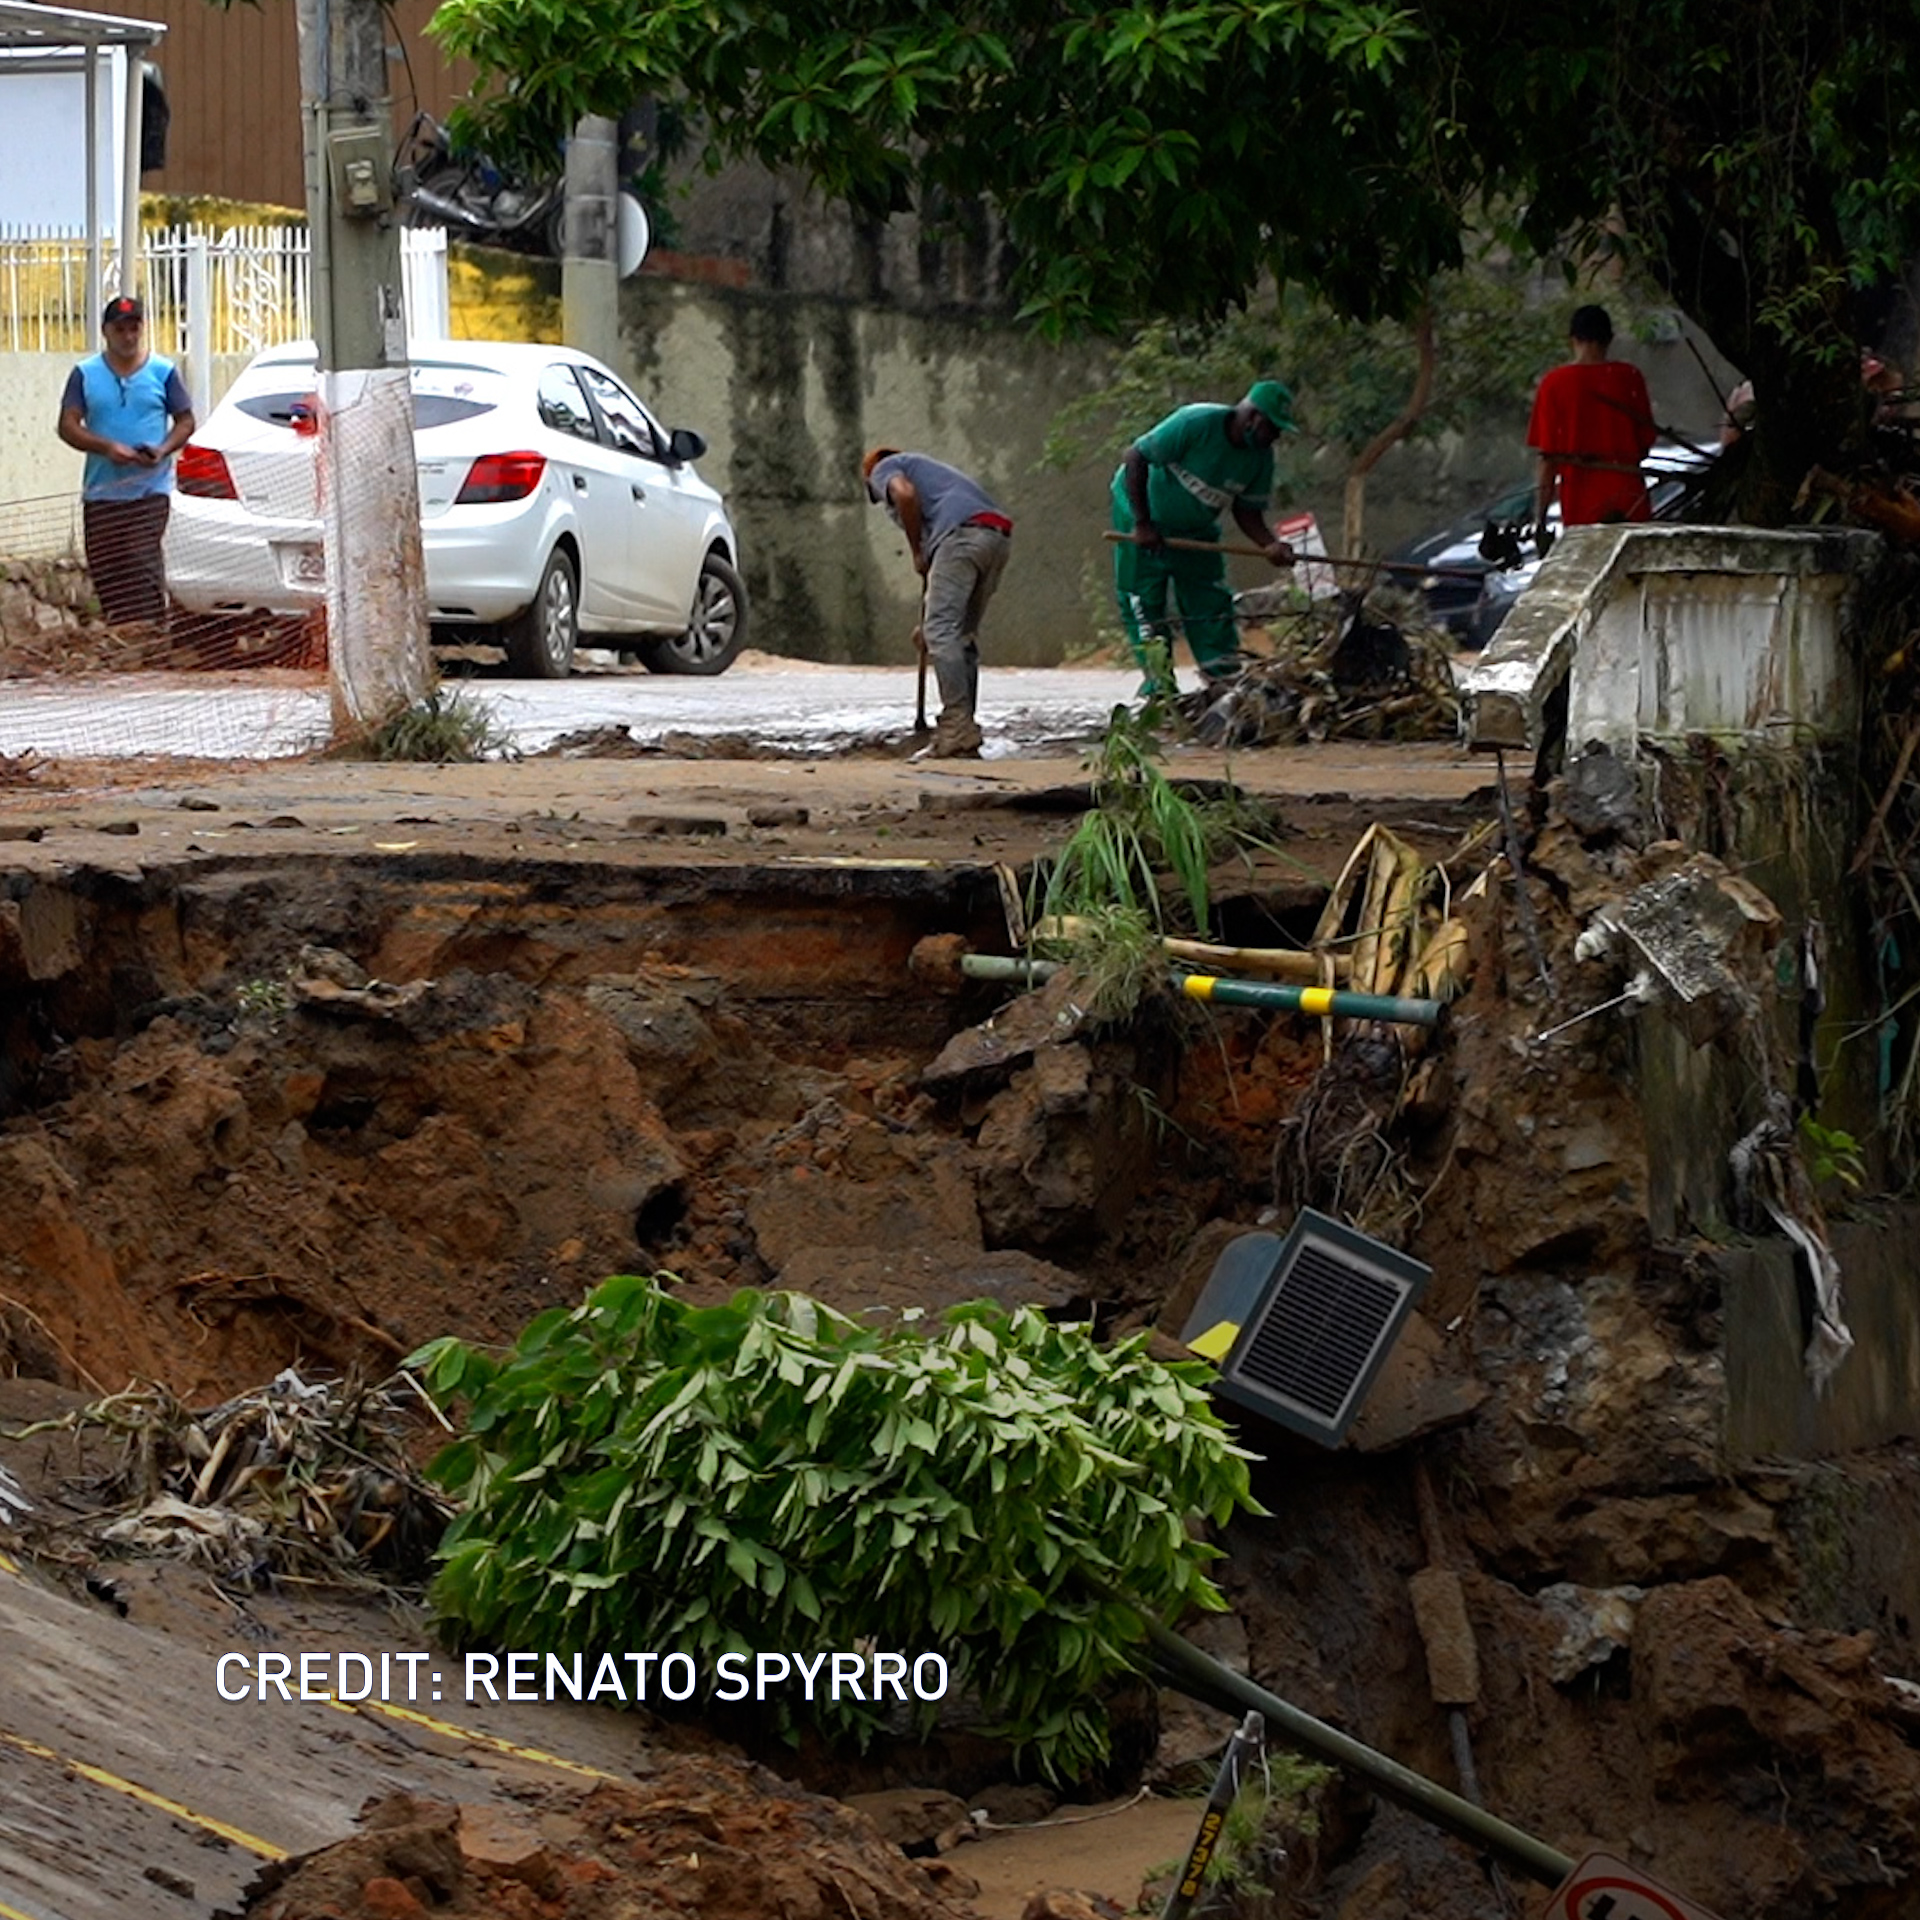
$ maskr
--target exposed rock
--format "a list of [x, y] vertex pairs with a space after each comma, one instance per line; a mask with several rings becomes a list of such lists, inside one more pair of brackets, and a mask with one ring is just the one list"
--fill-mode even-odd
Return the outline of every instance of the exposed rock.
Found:
[[1409, 1595], [1425, 1652], [1431, 1698], [1441, 1705], [1466, 1706], [1478, 1702], [1481, 1689], [1478, 1651], [1459, 1576], [1446, 1568], [1426, 1567], [1409, 1578]]
[[[1634, 1629], [1632, 1710], [1661, 1793], [1742, 1810], [1748, 1828], [1766, 1832], [1768, 1850], [1744, 1859], [1730, 1842], [1725, 1858], [1741, 1860], [1742, 1893], [1721, 1903], [1735, 1910], [1893, 1914], [1907, 1911], [1896, 1888], [1920, 1871], [1920, 1757], [1892, 1722], [1889, 1691], [1872, 1666], [1872, 1636], [1807, 1633], [1773, 1627], [1729, 1582], [1713, 1580], [1653, 1591], [1642, 1604]], [[1765, 1898], [1754, 1898], [1755, 1867], [1765, 1869]]]
[[1466, 1420], [1489, 1396], [1489, 1387], [1468, 1373], [1464, 1360], [1422, 1314], [1410, 1314], [1388, 1354], [1346, 1436], [1345, 1445], [1364, 1453], [1387, 1451]]
[[1082, 1283], [1071, 1273], [1018, 1250], [983, 1251], [975, 1245], [917, 1242], [891, 1246], [801, 1247], [780, 1268], [776, 1285], [811, 1295], [839, 1311], [854, 1315], [922, 1308], [931, 1316], [963, 1301], [986, 1299], [1008, 1308], [1031, 1305], [1048, 1310], [1063, 1308], [1082, 1292]]
[[1049, 1045], [1072, 1040], [1088, 1019], [1083, 984], [1071, 970], [1062, 970], [1034, 992], [1023, 995], [1001, 1008], [992, 1018], [955, 1036], [923, 1071], [922, 1080], [929, 1087], [938, 1088], [976, 1074], [1007, 1072]]
[[1052, 1246], [1090, 1233], [1125, 1209], [1144, 1171], [1148, 1141], [1143, 1119], [1114, 1066], [1099, 1068], [1085, 1046], [1074, 1044], [1042, 1048], [991, 1102], [979, 1129], [974, 1158], [981, 1222], [989, 1243]]
[[1550, 786], [1550, 796], [1562, 815], [1583, 835], [1591, 839], [1618, 837], [1637, 847], [1646, 839], [1646, 822], [1637, 772], [1602, 743], [1590, 742], [1584, 752], [1570, 762], [1564, 775]]
[[964, 1828], [970, 1837], [973, 1831], [969, 1807], [954, 1795], [931, 1789], [903, 1788], [843, 1795], [843, 1802], [870, 1821], [882, 1838], [910, 1853], [947, 1850], [937, 1844], [943, 1836]]
[[1635, 1615], [1646, 1591], [1633, 1586], [1604, 1589], [1585, 1588], [1569, 1583], [1558, 1583], [1542, 1589], [1535, 1598], [1558, 1626], [1560, 1637], [1549, 1659], [1548, 1672], [1556, 1684], [1565, 1684], [1627, 1649], [1631, 1643]]

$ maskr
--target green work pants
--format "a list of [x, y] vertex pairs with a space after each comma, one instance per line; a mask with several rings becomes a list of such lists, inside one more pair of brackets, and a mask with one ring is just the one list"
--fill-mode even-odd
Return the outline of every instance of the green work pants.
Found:
[[[1238, 655], [1238, 633], [1222, 554], [1168, 549], [1158, 553], [1123, 541], [1115, 547], [1115, 588], [1121, 617], [1132, 652], [1151, 682], [1154, 676], [1149, 649], [1156, 642], [1166, 646], [1170, 665], [1174, 633], [1168, 615], [1169, 586], [1177, 604], [1180, 624], [1202, 677], [1211, 680], [1231, 671]], [[1115, 513], [1116, 528], [1131, 533], [1130, 516]]]

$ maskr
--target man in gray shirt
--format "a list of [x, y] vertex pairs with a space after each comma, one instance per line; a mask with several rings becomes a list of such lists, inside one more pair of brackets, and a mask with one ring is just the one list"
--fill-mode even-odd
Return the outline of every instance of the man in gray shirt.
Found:
[[878, 447], [866, 455], [863, 464], [870, 501], [884, 506], [907, 538], [913, 562], [924, 583], [921, 624], [917, 635], [933, 666], [943, 703], [927, 758], [978, 757], [984, 739], [975, 717], [978, 682], [978, 634], [981, 620], [1007, 563], [1013, 524], [971, 476], [920, 453]]

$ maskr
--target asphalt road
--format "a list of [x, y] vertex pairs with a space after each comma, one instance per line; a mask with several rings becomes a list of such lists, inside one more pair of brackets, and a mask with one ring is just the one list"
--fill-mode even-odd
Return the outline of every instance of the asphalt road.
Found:
[[[540, 752], [564, 735], [602, 727], [624, 727], [636, 743], [660, 747], [676, 734], [695, 744], [721, 739], [793, 755], [825, 755], [908, 743], [915, 717], [915, 674], [909, 667], [828, 667], [749, 656], [717, 679], [658, 676], [639, 670], [586, 671], [560, 682], [514, 680], [487, 673], [461, 682], [523, 755]], [[326, 686], [310, 676], [145, 673], [7, 682], [0, 690], [0, 753], [97, 758], [144, 755], [269, 759], [305, 751], [325, 742], [330, 724]], [[1113, 706], [1134, 696], [1137, 675], [1109, 669], [988, 669], [982, 675], [979, 720], [987, 736], [986, 759], [1072, 749], [1100, 732]], [[937, 691], [929, 685], [929, 708], [937, 713]]]

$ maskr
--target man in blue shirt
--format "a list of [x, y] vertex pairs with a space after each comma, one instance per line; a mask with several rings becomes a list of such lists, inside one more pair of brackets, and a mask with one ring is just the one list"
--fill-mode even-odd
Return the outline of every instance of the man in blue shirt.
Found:
[[922, 620], [917, 636], [934, 669], [942, 702], [932, 744], [917, 758], [978, 758], [984, 740], [975, 716], [978, 682], [978, 633], [984, 611], [998, 585], [1010, 551], [1013, 523], [970, 475], [923, 454], [876, 447], [862, 462], [870, 500], [884, 507], [907, 538], [914, 566], [924, 582]]
[[167, 612], [162, 545], [170, 509], [174, 453], [190, 438], [196, 423], [187, 391], [173, 363], [146, 350], [143, 305], [138, 299], [124, 294], [108, 302], [101, 321], [106, 350], [74, 367], [63, 395], [58, 431], [63, 442], [86, 454], [82, 505], [86, 557], [105, 619], [113, 623], [159, 622]]

